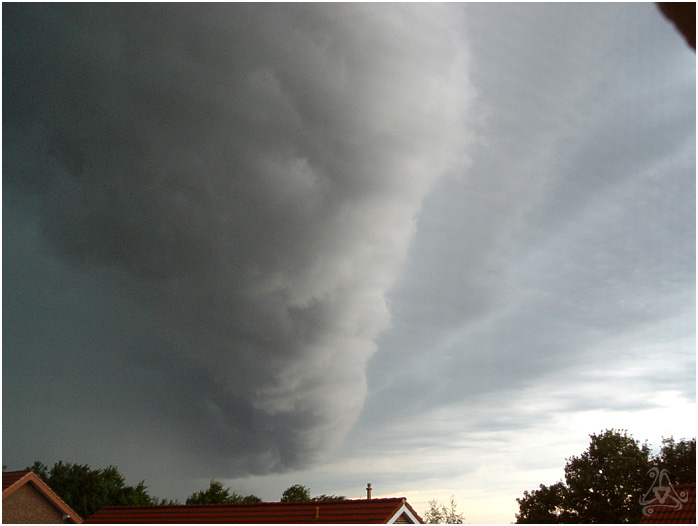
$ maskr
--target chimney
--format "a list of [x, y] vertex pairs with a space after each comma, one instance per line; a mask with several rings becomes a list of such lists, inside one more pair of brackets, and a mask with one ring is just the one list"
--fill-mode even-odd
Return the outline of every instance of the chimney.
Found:
[[371, 487], [371, 483], [368, 483], [367, 486], [366, 490], [367, 492], [367, 500], [370, 500], [371, 498], [371, 493], [372, 489]]

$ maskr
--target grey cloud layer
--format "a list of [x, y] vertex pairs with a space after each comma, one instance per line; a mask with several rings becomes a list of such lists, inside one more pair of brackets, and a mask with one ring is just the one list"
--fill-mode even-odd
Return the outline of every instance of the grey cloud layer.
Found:
[[[83, 6], [5, 6], [4, 138], [5, 209], [14, 231], [4, 238], [6, 252], [38, 252], [54, 264], [23, 265], [19, 255], [8, 264], [8, 280], [25, 291], [48, 272], [57, 274], [44, 295], [5, 296], [13, 335], [5, 346], [5, 356], [22, 363], [12, 381], [17, 388], [32, 359], [63, 362], [54, 355], [70, 347], [67, 332], [88, 331], [62, 359], [80, 361], [79, 370], [92, 377], [104, 405], [123, 396], [139, 421], [153, 410], [173, 441], [226, 458], [223, 463], [243, 472], [277, 470], [299, 465], [342, 438], [361, 410], [366, 390], [364, 369], [377, 335], [391, 323], [384, 295], [395, 279], [410, 242], [421, 201], [442, 173], [463, 166], [467, 137], [465, 117], [471, 98], [464, 45], [455, 31], [456, 12], [448, 6], [251, 6], [247, 5]], [[75, 310], [72, 325], [45, 318], [57, 338], [43, 342], [31, 334], [40, 322], [26, 312], [56, 313], [46, 300]], [[17, 420], [21, 411], [15, 406], [9, 413]]]
[[[155, 495], [182, 498], [214, 478], [227, 479], [234, 489], [274, 499], [291, 483], [309, 483], [314, 491], [359, 496], [367, 479], [382, 493], [448, 498], [454, 491], [471, 521], [483, 492], [498, 498], [482, 505], [508, 523], [522, 490], [554, 481], [567, 455], [584, 450], [586, 435], [602, 425], [626, 427], [640, 439], [695, 432], [675, 414], [695, 401], [695, 56], [653, 4], [472, 4], [456, 5], [249, 6], [4, 6], [3, 461], [18, 469], [35, 459], [117, 464], [132, 481], [145, 478]], [[342, 438], [363, 404], [364, 409], [341, 448], [317, 465], [308, 461]], [[249, 478], [246, 473], [272, 473], [310, 464], [314, 469]], [[460, 164], [468, 140], [468, 166]]]
[[[518, 418], [510, 407], [487, 403], [492, 394], [513, 393], [539, 383], [557, 391], [561, 380], [572, 391], [598, 374], [602, 392], [582, 402], [570, 400], [566, 410], [606, 403], [609, 407], [636, 406], [640, 394], [649, 407], [653, 403], [645, 393], [647, 385], [679, 393], [688, 400], [695, 396], [695, 128], [695, 82], [691, 51], [681, 46], [654, 6], [566, 5], [467, 5], [465, 21], [473, 52], [471, 71], [482, 116], [467, 175], [445, 179], [425, 202], [405, 277], [391, 294], [395, 329], [383, 335], [369, 374], [371, 394], [360, 432], [376, 423], [430, 414], [449, 404], [463, 416], [462, 428], [473, 429], [485, 424], [473, 413], [473, 406], [490, 406], [493, 427], [498, 413], [512, 418], [512, 426], [533, 425], [528, 418]], [[654, 372], [644, 366], [628, 391], [615, 393], [616, 377], [643, 360], [649, 350], [668, 361]], [[687, 375], [671, 372], [676, 368], [687, 371]]]

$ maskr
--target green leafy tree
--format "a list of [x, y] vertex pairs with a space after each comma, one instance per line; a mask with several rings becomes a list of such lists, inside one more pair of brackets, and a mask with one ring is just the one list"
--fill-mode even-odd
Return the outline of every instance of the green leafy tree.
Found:
[[152, 503], [153, 505], [162, 506], [168, 506], [179, 505], [181, 504], [178, 499], [155, 498], [154, 498]]
[[448, 507], [434, 499], [429, 502], [429, 506], [424, 515], [425, 523], [434, 524], [461, 524], [464, 522], [463, 513], [457, 513], [457, 505], [454, 496], [451, 496], [449, 505]]
[[257, 503], [262, 501], [254, 495], [249, 495], [245, 497], [234, 492], [230, 492], [230, 488], [224, 489], [222, 483], [211, 479], [209, 489], [193, 493], [187, 499], [185, 504], [213, 504], [236, 503]]
[[576, 514], [577, 521], [583, 523], [611, 523], [638, 522], [641, 517], [641, 508], [639, 501], [643, 494], [642, 482], [651, 466], [650, 459], [650, 448], [646, 443], [641, 445], [625, 432], [621, 433], [614, 430], [608, 430], [598, 435], [592, 435], [589, 449], [580, 456], [569, 459], [565, 469], [565, 476], [568, 490], [565, 499], [568, 509]]
[[116, 467], [110, 466], [104, 469], [93, 469], [86, 465], [73, 464], [60, 461], [51, 468], [37, 461], [30, 468], [75, 511], [82, 517], [86, 518], [105, 506], [125, 506], [148, 505], [153, 504], [154, 500], [149, 495], [143, 481], [139, 482], [135, 487], [125, 485], [125, 480]]
[[[679, 474], [681, 478], [672, 479], [673, 482], [695, 482], [695, 440], [676, 443], [671, 439], [664, 439], [664, 446], [658, 456], [651, 457], [649, 445], [641, 444], [626, 432], [611, 429], [598, 434], [592, 434], [589, 448], [578, 457], [574, 456], [568, 459], [565, 468], [565, 482], [561, 481], [551, 486], [540, 485], [539, 489], [524, 493], [523, 498], [517, 499], [520, 511], [516, 515], [517, 523], [637, 523], [642, 515], [641, 498], [647, 490], [647, 475], [651, 467], [666, 467], [670, 475]], [[689, 464], [693, 465], [692, 473]]]
[[669, 475], [672, 483], [695, 483], [696, 479], [696, 439], [687, 440], [683, 439], [676, 443], [673, 437], [662, 439], [663, 444], [659, 455], [655, 460], [655, 464], [660, 470], [665, 469]]
[[542, 524], [559, 523], [574, 523], [576, 516], [565, 509], [565, 499], [567, 488], [562, 481], [547, 487], [541, 484], [538, 490], [524, 491], [524, 497], [518, 500], [520, 510], [517, 518], [524, 519], [517, 522], [521, 522]]
[[333, 501], [346, 500], [346, 496], [340, 495], [329, 495], [323, 494], [318, 496], [312, 497], [311, 501]]
[[298, 484], [291, 486], [284, 491], [281, 498], [281, 502], [294, 502], [309, 501], [311, 500], [310, 491], [308, 487]]

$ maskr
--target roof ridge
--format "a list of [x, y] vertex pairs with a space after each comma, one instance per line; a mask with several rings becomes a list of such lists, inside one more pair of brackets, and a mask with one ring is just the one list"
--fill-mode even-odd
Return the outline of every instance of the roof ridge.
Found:
[[191, 523], [195, 522], [216, 523], [300, 523], [304, 524], [315, 521], [326, 522], [345, 522], [357, 524], [372, 523], [384, 523], [403, 511], [413, 514], [418, 523], [421, 519], [403, 497], [390, 497], [377, 499], [353, 499], [318, 501], [239, 503], [205, 504], [178, 504], [142, 506], [119, 506], [103, 508], [87, 519], [87, 523], [149, 523], [153, 522], [166, 523]]
[[134, 505], [112, 506], [107, 506], [102, 509], [106, 509], [155, 508], [198, 507], [235, 506], [253, 506], [276, 505], [290, 506], [291, 505], [340, 505], [348, 502], [397, 501], [404, 502], [407, 500], [403, 497], [388, 497], [384, 498], [360, 499], [324, 500], [294, 501], [268, 501], [247, 503], [243, 502], [190, 504], [183, 503], [177, 504], [166, 504], [160, 505], [156, 504], [148, 505]]

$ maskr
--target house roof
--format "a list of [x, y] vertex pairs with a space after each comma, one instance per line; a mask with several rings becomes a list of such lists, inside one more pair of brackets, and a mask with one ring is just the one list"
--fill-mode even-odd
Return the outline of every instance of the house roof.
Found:
[[4, 491], [21, 479], [31, 471], [29, 470], [23, 470], [21, 471], [3, 472], [2, 491], [3, 489], [3, 499], [5, 496]]
[[678, 484], [668, 487], [671, 491], [666, 495], [659, 496], [653, 500], [645, 508], [640, 523], [645, 524], [696, 524], [696, 483], [691, 484]]
[[304, 523], [386, 523], [407, 520], [422, 523], [421, 519], [404, 498], [386, 498], [384, 499], [260, 503], [250, 504], [177, 505], [157, 506], [109, 507], [101, 509], [87, 519], [88, 523]]
[[52, 504], [65, 515], [69, 516], [71, 520], [78, 524], [83, 522], [82, 518], [73, 510], [45, 483], [31, 470], [23, 470], [19, 471], [3, 472], [3, 486], [2, 497], [3, 501], [15, 492], [27, 484], [31, 484], [38, 491]]

